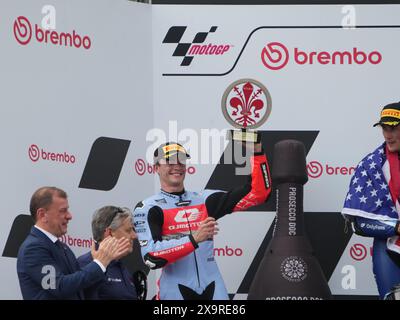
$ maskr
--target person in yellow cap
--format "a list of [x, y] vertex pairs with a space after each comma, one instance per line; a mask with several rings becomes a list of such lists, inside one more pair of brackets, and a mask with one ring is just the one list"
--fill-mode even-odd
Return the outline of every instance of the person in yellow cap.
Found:
[[254, 153], [251, 157], [251, 172], [248, 183], [229, 191], [213, 190], [204, 190], [200, 192], [187, 191], [184, 187], [184, 181], [186, 169], [186, 159], [191, 158], [183, 146], [175, 142], [171, 142], [160, 145], [154, 152], [154, 160], [160, 181], [161, 189], [157, 194], [144, 200], [137, 205], [134, 211], [134, 221], [144, 261], [151, 269], [163, 268], [158, 284], [158, 293], [156, 298], [162, 300], [228, 300], [228, 294], [223, 280], [213, 255], [213, 238], [218, 232], [216, 220], [235, 211], [242, 211], [252, 206], [263, 203], [268, 197], [271, 192], [270, 176], [266, 157], [262, 150], [260, 143], [246, 145], [246, 148]]
[[349, 190], [346, 197], [342, 214], [352, 223], [353, 231], [359, 235], [374, 238], [373, 247], [373, 271], [379, 292], [380, 298], [384, 299], [394, 286], [400, 283], [400, 177], [400, 101], [386, 105], [382, 110], [379, 121], [373, 126], [380, 126], [382, 131], [385, 142], [374, 151], [366, 156], [359, 164], [351, 180]]

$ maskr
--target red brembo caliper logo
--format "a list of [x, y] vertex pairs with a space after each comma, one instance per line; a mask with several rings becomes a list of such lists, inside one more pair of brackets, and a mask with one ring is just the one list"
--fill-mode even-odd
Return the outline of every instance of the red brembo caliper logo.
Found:
[[289, 53], [287, 47], [282, 44], [278, 42], [271, 42], [265, 46], [262, 50], [261, 54], [261, 58], [264, 65], [268, 68], [272, 70], [278, 70], [284, 67], [288, 63], [289, 57]]
[[26, 17], [22, 16], [19, 16], [14, 22], [13, 32], [16, 39], [21, 45], [25, 45], [29, 43], [31, 39], [32, 35], [32, 27], [29, 21]]

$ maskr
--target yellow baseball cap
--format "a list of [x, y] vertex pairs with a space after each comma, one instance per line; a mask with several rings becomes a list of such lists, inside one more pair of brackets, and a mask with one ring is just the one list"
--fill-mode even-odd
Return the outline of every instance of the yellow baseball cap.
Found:
[[380, 115], [380, 120], [372, 126], [382, 125], [383, 124], [391, 126], [397, 126], [400, 122], [400, 102], [396, 102], [398, 103], [392, 103], [385, 106], [383, 108]]
[[180, 160], [182, 160], [182, 162], [187, 159], [190, 159], [190, 155], [188, 154], [186, 150], [181, 144], [174, 142], [167, 142], [165, 143], [160, 145], [154, 152], [154, 163], [157, 163], [159, 160], [164, 159], [168, 161], [172, 158], [176, 159], [176, 157]]

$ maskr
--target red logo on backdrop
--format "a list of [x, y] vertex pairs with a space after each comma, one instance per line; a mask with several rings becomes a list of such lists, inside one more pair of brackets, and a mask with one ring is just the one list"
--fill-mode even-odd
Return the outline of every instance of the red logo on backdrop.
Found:
[[251, 79], [241, 79], [232, 83], [225, 91], [222, 98], [221, 105], [222, 111], [226, 120], [233, 126], [237, 128], [245, 128], [250, 129], [259, 127], [265, 122], [271, 113], [272, 103], [271, 97], [266, 87], [258, 81]]
[[238, 257], [243, 255], [243, 250], [240, 248], [232, 248], [226, 245], [225, 246], [225, 247], [218, 248], [214, 248], [213, 251], [213, 255], [216, 256], [227, 256], [229, 257], [234, 256]]
[[28, 149], [28, 155], [31, 161], [36, 162], [40, 159], [54, 162], [58, 162], [74, 164], [76, 161], [76, 157], [73, 155], [68, 154], [67, 152], [59, 153], [50, 152], [46, 151], [43, 149], [39, 148], [36, 144], [32, 144]]
[[43, 30], [36, 24], [33, 26], [27, 18], [23, 16], [19, 16], [14, 22], [13, 28], [13, 32], [16, 39], [18, 43], [22, 45], [26, 45], [30, 42], [32, 38], [36, 39], [36, 42], [41, 43], [57, 45], [61, 46], [79, 48], [90, 49], [91, 45], [91, 41], [90, 37], [86, 35], [84, 36], [79, 35], [74, 29], [71, 34], [71, 32], [58, 32], [54, 30]]
[[359, 261], [363, 260], [366, 258], [367, 254], [367, 249], [364, 245], [357, 243], [358, 244], [354, 244], [350, 249], [350, 255], [354, 260]]
[[331, 175], [351, 175], [355, 172], [355, 167], [338, 166], [334, 166], [327, 164], [323, 164], [317, 161], [310, 161], [307, 165], [307, 172], [309, 177], [314, 179], [319, 178], [322, 174]]
[[60, 239], [61, 241], [71, 247], [80, 247], [91, 248], [91, 247], [93, 244], [94, 240], [91, 238], [89, 239], [77, 237], [73, 237], [67, 234], [66, 234], [60, 237]]
[[312, 161], [307, 164], [307, 168], [308, 176], [312, 178], [317, 178], [321, 176], [323, 172], [323, 168], [321, 164], [317, 161]]
[[40, 151], [37, 145], [33, 144], [29, 147], [28, 154], [30, 159], [34, 162], [38, 161], [40, 157]]
[[[155, 174], [156, 172], [156, 170], [155, 165], [154, 165], [147, 163], [142, 159], [137, 159], [135, 163], [135, 171], [138, 175], [142, 176], [147, 173], [148, 174]], [[192, 175], [193, 173], [194, 175], [196, 171], [195, 167], [191, 166], [188, 166], [186, 169], [186, 173]]]
[[32, 29], [31, 25], [29, 21], [26, 17], [22, 16], [20, 16], [15, 20], [13, 29], [14, 35], [16, 39], [21, 45], [25, 45], [29, 43], [31, 39], [32, 35]]
[[289, 50], [288, 47], [278, 42], [272, 42], [265, 45], [265, 46], [261, 51], [261, 60], [265, 67], [271, 70], [277, 70], [281, 69], [287, 65], [290, 58], [296, 65], [350, 65], [354, 64], [359, 65], [370, 64], [375, 65], [382, 62], [382, 54], [378, 51], [366, 52], [359, 48], [355, 47], [349, 50], [345, 50], [341, 51], [337, 50], [332, 52], [324, 51], [309, 51], [296, 47]]
[[272, 70], [278, 70], [286, 66], [289, 60], [289, 53], [287, 48], [282, 44], [278, 42], [271, 42], [265, 46], [262, 50], [261, 54], [261, 58], [264, 65], [268, 68]]
[[141, 176], [145, 174], [146, 172], [146, 164], [143, 159], [138, 159], [135, 163], [135, 170], [137, 174]]

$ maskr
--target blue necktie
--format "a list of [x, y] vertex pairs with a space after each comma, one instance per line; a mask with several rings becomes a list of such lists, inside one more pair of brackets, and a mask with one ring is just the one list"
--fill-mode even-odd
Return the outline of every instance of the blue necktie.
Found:
[[58, 239], [55, 243], [59, 250], [60, 250], [70, 272], [73, 272], [74, 270], [73, 265], [72, 265], [70, 260], [66, 251], [67, 250], [63, 243], [59, 240]]
[[[74, 263], [68, 255], [67, 249], [68, 251], [68, 249], [65, 244], [64, 244], [59, 240], [58, 239], [55, 243], [55, 244], [61, 252], [63, 257], [70, 272], [71, 273], [73, 273], [77, 271], [78, 270], [74, 267]], [[84, 299], [84, 295], [82, 290], [79, 290], [81, 291], [77, 292], [78, 299]]]

